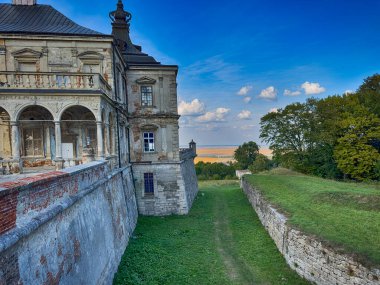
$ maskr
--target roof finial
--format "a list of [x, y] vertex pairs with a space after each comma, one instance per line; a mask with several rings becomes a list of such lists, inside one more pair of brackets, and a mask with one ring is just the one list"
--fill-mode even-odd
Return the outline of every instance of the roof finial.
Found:
[[125, 23], [129, 24], [132, 18], [132, 14], [124, 10], [124, 8], [122, 0], [118, 0], [117, 7], [118, 8], [114, 11], [110, 12], [109, 16], [111, 19], [113, 23]]

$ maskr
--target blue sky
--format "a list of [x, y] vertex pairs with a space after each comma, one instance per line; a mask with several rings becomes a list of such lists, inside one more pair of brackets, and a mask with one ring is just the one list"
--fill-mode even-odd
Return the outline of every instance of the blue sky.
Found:
[[[192, 139], [200, 144], [223, 145], [238, 144], [251, 140], [261, 143], [259, 137], [259, 119], [266, 113], [296, 101], [302, 102], [310, 96], [322, 98], [334, 94], [341, 94], [349, 90], [356, 90], [364, 78], [380, 71], [380, 16], [380, 0], [289, 0], [285, 1], [265, 0], [242, 0], [238, 1], [212, 0], [205, 1], [153, 0], [124, 0], [125, 9], [133, 14], [131, 27], [132, 39], [135, 43], [143, 46], [143, 50], [165, 64], [177, 64], [180, 68], [178, 79], [179, 108], [182, 115], [180, 122], [181, 146]], [[36, 0], [41, 4], [50, 4], [81, 25], [109, 34], [111, 29], [108, 12], [114, 9], [117, 1], [102, 1]]]

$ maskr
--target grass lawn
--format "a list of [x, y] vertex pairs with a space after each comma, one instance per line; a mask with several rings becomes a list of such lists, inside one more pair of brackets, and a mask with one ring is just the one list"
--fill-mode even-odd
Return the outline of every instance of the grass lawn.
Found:
[[176, 284], [194, 284], [198, 285], [215, 284], [253, 284], [294, 285], [309, 284], [290, 269], [261, 224], [242, 191], [238, 188], [238, 183], [233, 181], [211, 181], [200, 183], [200, 191], [189, 216], [150, 217], [140, 217], [134, 234], [120, 264], [118, 272], [114, 279], [114, 284]]
[[248, 181], [264, 194], [264, 195], [272, 204], [289, 217], [289, 222], [305, 233], [312, 234], [334, 246], [340, 251], [354, 254], [362, 263], [379, 267], [380, 263], [380, 185], [371, 185], [360, 183], [345, 183], [306, 176], [280, 169], [266, 173], [247, 176]]

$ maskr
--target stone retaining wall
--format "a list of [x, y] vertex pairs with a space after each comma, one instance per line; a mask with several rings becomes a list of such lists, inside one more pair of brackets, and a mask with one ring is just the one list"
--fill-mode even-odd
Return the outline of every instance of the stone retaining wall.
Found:
[[278, 249], [282, 253], [290, 267], [300, 275], [308, 280], [321, 285], [380, 285], [380, 268], [367, 268], [362, 265], [349, 256], [338, 253], [315, 238], [304, 234], [288, 225], [286, 217], [280, 213], [268, 203], [260, 192], [255, 189], [243, 178], [243, 189], [261, 221], [274, 241]]
[[106, 162], [94, 162], [81, 166], [74, 167], [57, 172], [48, 173], [0, 184], [0, 207], [1, 211], [0, 232], [0, 284], [111, 284], [115, 272], [137, 222], [137, 207], [130, 167], [125, 167], [111, 172]]
[[[179, 162], [165, 163], [135, 164], [133, 166], [137, 196], [139, 214], [143, 215], [162, 216], [175, 214], [180, 215], [188, 214], [191, 208], [194, 199], [198, 191], [197, 177], [196, 176], [193, 157]], [[153, 173], [154, 179], [154, 193], [150, 194], [144, 193], [144, 174], [145, 172]]]

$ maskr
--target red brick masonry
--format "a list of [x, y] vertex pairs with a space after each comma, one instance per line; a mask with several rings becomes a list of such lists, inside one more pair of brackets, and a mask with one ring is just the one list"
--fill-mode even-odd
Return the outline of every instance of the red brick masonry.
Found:
[[[0, 235], [12, 229], [16, 226], [17, 210], [17, 206], [19, 198], [20, 189], [24, 186], [31, 184], [41, 184], [38, 182], [42, 182], [45, 184], [51, 181], [60, 177], [68, 176], [68, 173], [57, 171], [41, 174], [35, 176], [23, 178], [13, 181], [8, 182], [0, 183]], [[36, 195], [46, 199], [48, 194], [47, 189], [43, 192], [41, 191], [43, 187], [38, 187], [33, 189]], [[44, 203], [45, 208], [49, 203]]]

